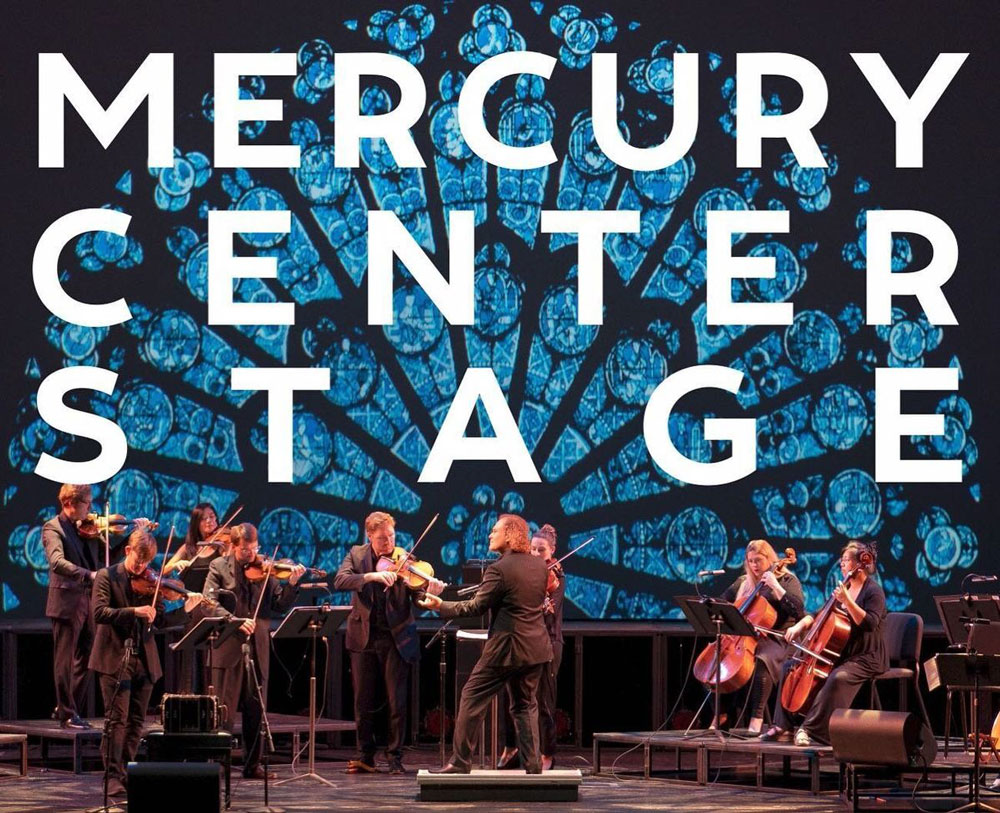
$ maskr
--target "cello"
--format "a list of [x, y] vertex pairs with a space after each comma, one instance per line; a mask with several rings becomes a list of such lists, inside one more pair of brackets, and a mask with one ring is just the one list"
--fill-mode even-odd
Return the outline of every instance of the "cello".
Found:
[[[755, 660], [758, 638], [749, 636], [723, 635], [721, 643], [720, 666], [718, 670], [720, 693], [729, 693], [742, 688], [751, 678], [755, 669]], [[777, 620], [777, 611], [761, 593], [764, 583], [759, 579], [752, 592], [739, 606], [740, 613], [759, 630], [771, 630]], [[716, 661], [716, 644], [712, 642], [706, 646], [695, 661], [693, 671], [694, 677], [711, 691], [715, 688], [717, 670]], [[767, 570], [778, 576], [782, 575], [786, 567], [795, 565], [796, 554], [793, 548], [785, 548], [785, 557], [777, 560]]]
[[[794, 657], [799, 661], [786, 676], [782, 684], [781, 699], [782, 706], [791, 714], [807, 711], [841, 654], [848, 641], [852, 628], [850, 617], [838, 604], [836, 597], [832, 594], [821, 609]], [[840, 581], [840, 587], [846, 591], [858, 573], [871, 567], [874, 562], [874, 554], [868, 549], [858, 550], [856, 566]]]

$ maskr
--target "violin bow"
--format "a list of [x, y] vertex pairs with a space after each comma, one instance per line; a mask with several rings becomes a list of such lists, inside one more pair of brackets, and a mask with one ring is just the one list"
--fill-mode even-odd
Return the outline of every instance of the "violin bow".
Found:
[[257, 603], [252, 620], [255, 625], [266, 589], [280, 545], [278, 542], [269, 561], [264, 575], [263, 584]]
[[170, 547], [174, 536], [175, 527], [172, 523], [161, 566], [151, 604], [155, 608], [158, 595], [164, 574], [166, 564], [169, 554]]
[[105, 526], [103, 536], [105, 551], [105, 567], [110, 567], [110, 501], [106, 499], [105, 506]]
[[398, 572], [409, 557], [417, 547], [423, 540], [427, 534], [436, 522], [439, 517], [439, 513], [436, 513], [431, 519], [427, 526], [407, 553], [406, 557], [400, 560], [393, 572]]
[[597, 537], [592, 536], [575, 548], [568, 552], [560, 558], [548, 565], [548, 568], [551, 569], [566, 559], [591, 543]]

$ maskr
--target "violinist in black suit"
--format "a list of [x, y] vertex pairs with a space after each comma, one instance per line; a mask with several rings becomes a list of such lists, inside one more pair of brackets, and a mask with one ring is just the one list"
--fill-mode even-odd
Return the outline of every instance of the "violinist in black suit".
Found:
[[[364, 520], [368, 544], [353, 546], [346, 555], [334, 579], [334, 590], [352, 591], [352, 611], [347, 622], [345, 645], [350, 654], [357, 734], [358, 756], [348, 764], [348, 773], [374, 773], [376, 745], [374, 733], [374, 719], [377, 712], [376, 691], [378, 682], [384, 682], [390, 713], [387, 753], [390, 773], [403, 773], [402, 748], [407, 716], [407, 686], [411, 665], [417, 661], [420, 653], [413, 610], [416, 594], [391, 570], [376, 570], [380, 557], [391, 557], [395, 548], [395, 520], [390, 514], [376, 510]], [[431, 593], [441, 593], [444, 583], [434, 579], [426, 587]]]
[[492, 619], [488, 639], [481, 656], [464, 686], [455, 727], [453, 754], [450, 762], [441, 769], [440, 773], [468, 773], [471, 769], [471, 759], [480, 724], [493, 696], [506, 685], [510, 696], [510, 708], [517, 735], [518, 750], [527, 773], [541, 773], [538, 728], [537, 688], [544, 668], [552, 660], [553, 650], [543, 617], [548, 572], [544, 559], [530, 555], [530, 536], [527, 524], [520, 516], [505, 514], [500, 516], [489, 535], [489, 550], [501, 553], [501, 558], [489, 566], [473, 599], [456, 602], [443, 601], [436, 596], [427, 596], [419, 601], [420, 606], [437, 610], [444, 618], [479, 615], [491, 609]]
[[89, 682], [87, 660], [95, 637], [90, 610], [91, 590], [96, 574], [99, 555], [97, 541], [81, 539], [75, 524], [86, 517], [91, 505], [91, 487], [87, 485], [63, 484], [59, 491], [60, 513], [43, 525], [42, 542], [49, 565], [49, 579], [46, 615], [51, 619], [53, 639], [53, 669], [57, 705], [53, 715], [66, 728], [85, 729], [91, 727], [79, 715]]
[[[260, 764], [262, 745], [260, 732], [263, 708], [246, 671], [248, 655], [252, 653], [261, 689], [261, 696], [266, 703], [270, 647], [270, 619], [289, 610], [297, 597], [299, 581], [305, 573], [305, 567], [297, 564], [286, 584], [271, 576], [266, 580], [250, 582], [245, 573], [245, 567], [257, 559], [259, 546], [257, 530], [250, 522], [232, 526], [230, 534], [231, 553], [212, 560], [205, 584], [205, 596], [216, 599], [220, 591], [227, 591], [235, 597], [235, 608], [233, 612], [220, 608], [214, 613], [219, 616], [244, 619], [240, 631], [223, 641], [213, 654], [212, 681], [225, 707], [225, 727], [231, 730], [237, 707], [242, 702], [244, 754], [244, 777], [254, 779], [264, 779], [264, 772]], [[253, 616], [260, 600], [260, 610], [255, 622]]]
[[[152, 596], [136, 593], [131, 583], [132, 577], [142, 575], [157, 552], [156, 540], [144, 529], [136, 529], [127, 540], [124, 562], [98, 571], [94, 585], [93, 618], [96, 625], [96, 637], [89, 659], [89, 667], [97, 673], [109, 726], [110, 743], [102, 742], [102, 752], [109, 775], [109, 796], [122, 795], [125, 791], [125, 763], [134, 759], [141, 736], [149, 700], [154, 685], [163, 674], [151, 627], [162, 621], [163, 613], [150, 605]], [[199, 594], [191, 594], [185, 603], [185, 611], [189, 610], [201, 600]], [[126, 644], [130, 655], [126, 661]]]

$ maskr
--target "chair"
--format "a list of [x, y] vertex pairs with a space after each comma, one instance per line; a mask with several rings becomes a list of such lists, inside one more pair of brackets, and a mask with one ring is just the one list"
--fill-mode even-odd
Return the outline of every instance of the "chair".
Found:
[[930, 728], [930, 722], [919, 685], [921, 643], [922, 645], [923, 619], [919, 614], [889, 612], [882, 623], [883, 635], [888, 649], [890, 668], [869, 681], [871, 708], [882, 710], [881, 702], [877, 686], [879, 680], [898, 680], [899, 711], [907, 711], [907, 683], [912, 682], [914, 692], [925, 722]]

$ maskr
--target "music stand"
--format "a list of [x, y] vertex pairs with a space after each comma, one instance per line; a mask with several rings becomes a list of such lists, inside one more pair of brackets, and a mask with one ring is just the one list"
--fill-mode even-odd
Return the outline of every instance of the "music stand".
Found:
[[964, 647], [968, 642], [969, 619], [977, 619], [971, 623], [985, 621], [1000, 622], [1000, 596], [990, 595], [967, 595], [958, 595], [935, 596], [934, 601], [950, 645]]
[[1000, 809], [980, 801], [980, 789], [979, 772], [982, 748], [978, 704], [980, 691], [1000, 691], [1000, 656], [981, 654], [973, 650], [968, 653], [942, 653], [932, 659], [940, 682], [950, 689], [972, 689], [973, 722], [974, 728], [974, 768], [971, 793], [973, 801], [948, 812], [953, 813], [969, 810], [983, 810], [992, 813], [1000, 813]]
[[221, 617], [204, 617], [177, 642], [169, 644], [169, 648], [173, 651], [179, 650], [192, 652], [198, 649], [207, 649], [209, 677], [208, 694], [215, 697], [214, 686], [212, 682], [213, 662], [213, 651], [239, 629], [244, 619]]
[[271, 632], [272, 639], [311, 637], [311, 660], [309, 714], [309, 744], [308, 771], [276, 782], [275, 786], [307, 778], [315, 779], [328, 786], [335, 787], [333, 783], [315, 773], [316, 680], [316, 642], [319, 637], [327, 638], [332, 637], [351, 611], [352, 606], [340, 606], [323, 605], [315, 607], [295, 607], [287, 615], [277, 629]]
[[698, 596], [674, 597], [698, 636], [715, 637], [715, 676], [714, 699], [714, 717], [716, 724], [715, 734], [721, 740], [725, 739], [718, 727], [720, 719], [721, 647], [722, 635], [748, 636], [755, 637], [757, 632], [734, 604], [723, 600]]

